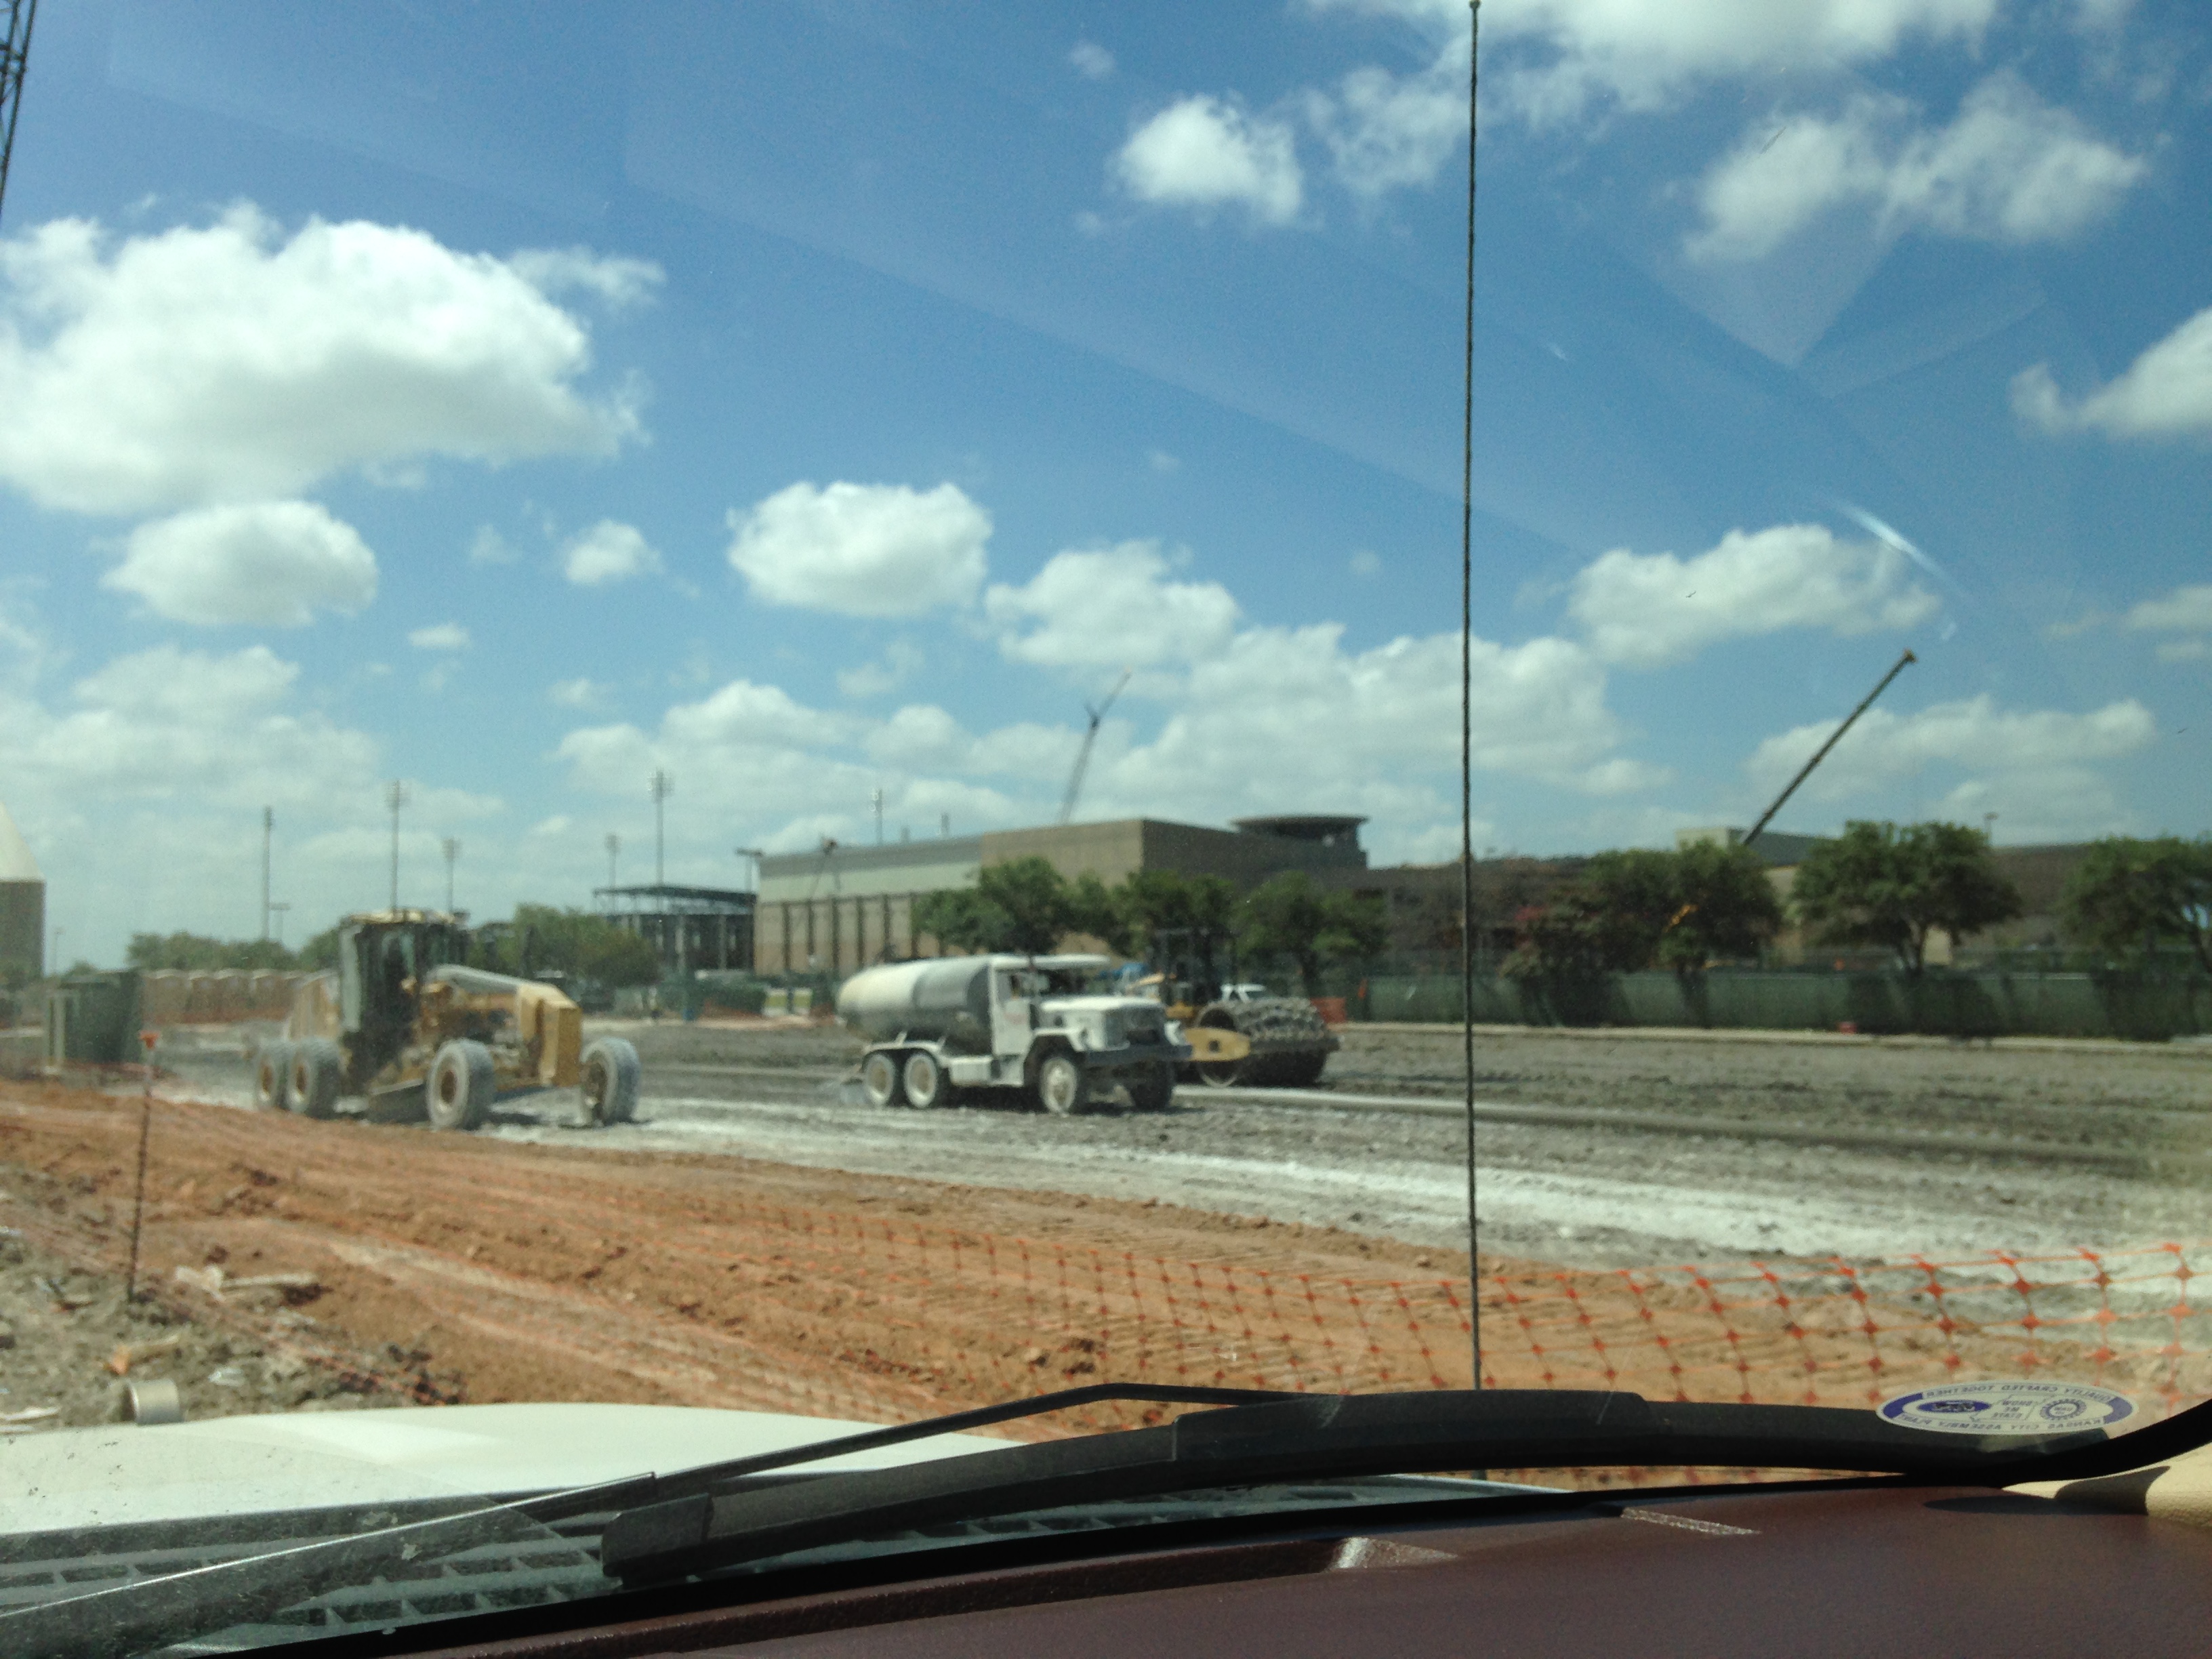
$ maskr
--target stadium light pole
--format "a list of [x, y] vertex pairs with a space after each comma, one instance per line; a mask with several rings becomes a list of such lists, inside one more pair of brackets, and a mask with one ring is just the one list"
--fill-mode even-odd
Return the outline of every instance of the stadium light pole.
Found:
[[403, 781], [395, 780], [387, 784], [384, 796], [392, 817], [390, 872], [390, 909], [395, 913], [398, 908], [399, 823], [401, 809], [409, 799], [407, 786]]

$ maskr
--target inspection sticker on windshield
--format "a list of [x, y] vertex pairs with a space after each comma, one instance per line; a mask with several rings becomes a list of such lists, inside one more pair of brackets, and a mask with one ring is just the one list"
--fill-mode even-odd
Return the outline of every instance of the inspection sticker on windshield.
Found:
[[2135, 1415], [2134, 1402], [2119, 1394], [2087, 1385], [2061, 1382], [1997, 1381], [1944, 1384], [1896, 1396], [1879, 1407], [1880, 1416], [1901, 1426], [1936, 1431], [1982, 1435], [2048, 1435], [2116, 1426]]

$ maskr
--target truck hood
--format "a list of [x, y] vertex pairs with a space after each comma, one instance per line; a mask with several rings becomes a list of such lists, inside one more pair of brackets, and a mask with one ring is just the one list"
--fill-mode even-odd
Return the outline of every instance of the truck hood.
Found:
[[[0, 1534], [319, 1507], [565, 1489], [790, 1448], [879, 1425], [841, 1420], [732, 1410], [605, 1404], [515, 1404], [246, 1416], [163, 1425], [126, 1425], [58, 1431], [0, 1440]], [[958, 1435], [832, 1459], [808, 1467], [827, 1470], [881, 1468], [983, 1450], [1010, 1443], [993, 1436]]]

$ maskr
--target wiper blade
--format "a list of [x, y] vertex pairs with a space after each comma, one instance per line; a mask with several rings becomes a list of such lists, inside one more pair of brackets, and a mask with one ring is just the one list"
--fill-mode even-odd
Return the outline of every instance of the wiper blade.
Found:
[[1359, 1395], [1296, 1395], [1180, 1417], [1167, 1425], [981, 1452], [946, 1460], [763, 1488], [701, 1492], [624, 1511], [602, 1534], [602, 1569], [630, 1583], [696, 1573], [854, 1540], [1032, 1510], [1155, 1497], [1176, 1491], [1474, 1468], [1644, 1465], [1785, 1468], [2007, 1481], [2091, 1464], [2081, 1455], [2108, 1445], [2102, 1430], [2053, 1437], [1972, 1437], [1901, 1428], [1866, 1410], [1650, 1401], [1630, 1392], [1485, 1389]]

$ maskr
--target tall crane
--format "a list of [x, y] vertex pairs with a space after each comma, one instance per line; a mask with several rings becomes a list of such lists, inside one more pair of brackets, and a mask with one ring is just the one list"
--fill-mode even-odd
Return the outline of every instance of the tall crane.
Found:
[[1122, 676], [1103, 702], [1095, 707], [1085, 703], [1088, 721], [1056, 823], [1065, 825], [1070, 822], [1078, 800], [1093, 747], [1103, 718], [1130, 680], [1134, 671], [1125, 669]]
[[0, 0], [0, 13], [6, 23], [4, 37], [0, 37], [0, 203], [3, 203], [22, 85], [38, 0]]

